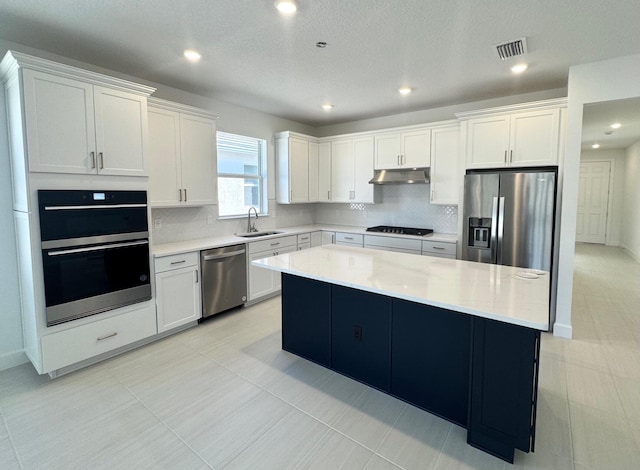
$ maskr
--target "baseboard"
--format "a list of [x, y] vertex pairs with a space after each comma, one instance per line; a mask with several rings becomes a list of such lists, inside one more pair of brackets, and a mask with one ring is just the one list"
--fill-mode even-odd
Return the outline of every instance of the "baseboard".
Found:
[[553, 326], [553, 335], [556, 336], [565, 338], [570, 339], [572, 338], [572, 327], [571, 325], [563, 324], [556, 322]]
[[626, 245], [621, 244], [620, 247], [632, 258], [637, 262], [640, 262], [640, 254], [635, 252], [627, 247]]
[[0, 356], [0, 371], [8, 369], [25, 363], [29, 362], [27, 357], [23, 350], [18, 350], [20, 351], [15, 351], [1, 355]]

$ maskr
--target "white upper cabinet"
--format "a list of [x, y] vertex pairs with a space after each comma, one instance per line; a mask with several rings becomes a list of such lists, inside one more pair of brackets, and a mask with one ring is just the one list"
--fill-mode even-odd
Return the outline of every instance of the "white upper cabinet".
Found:
[[374, 187], [369, 182], [373, 175], [374, 136], [366, 136], [349, 139], [342, 139], [331, 142], [331, 202], [362, 203], [374, 203]]
[[[145, 86], [146, 92], [129, 91], [123, 86], [112, 87], [94, 83], [103, 76], [86, 72], [77, 78], [73, 76], [80, 70], [56, 64], [51, 72], [43, 70], [52, 63], [38, 59], [22, 69], [22, 81], [24, 96], [24, 116], [29, 166], [29, 171], [40, 172], [145, 176], [147, 172], [146, 164], [147, 140], [147, 95], [154, 90]], [[19, 60], [26, 56], [16, 54]], [[33, 69], [29, 65], [36, 65]]]
[[318, 146], [318, 170], [317, 174], [318, 178], [318, 202], [331, 202], [331, 142], [321, 142]]
[[466, 133], [466, 168], [514, 167], [558, 165], [560, 126], [560, 109], [566, 105], [566, 100], [559, 99], [488, 110], [457, 114], [463, 122], [463, 128]]
[[459, 169], [460, 147], [460, 128], [457, 124], [453, 126], [438, 128], [434, 128], [431, 132], [431, 159], [430, 184], [431, 188], [430, 201], [432, 204], [455, 205], [459, 204], [459, 189], [462, 182], [462, 176]]
[[428, 129], [417, 129], [415, 130], [402, 132], [379, 134], [375, 136], [375, 169], [388, 169], [407, 168], [428, 167], [430, 164], [430, 147], [431, 131]]
[[199, 206], [216, 203], [217, 190], [216, 169], [216, 116], [206, 111], [161, 100], [150, 99], [148, 109], [150, 170], [149, 189], [151, 205], [157, 207], [188, 206]]
[[318, 174], [319, 156], [319, 149], [317, 140], [311, 137], [293, 133], [287, 131], [276, 134], [276, 145], [277, 185], [277, 202], [283, 204], [318, 202], [319, 185]]

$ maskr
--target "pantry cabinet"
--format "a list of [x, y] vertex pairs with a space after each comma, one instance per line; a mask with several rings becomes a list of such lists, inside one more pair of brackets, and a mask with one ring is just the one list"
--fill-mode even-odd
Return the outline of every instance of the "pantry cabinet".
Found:
[[150, 172], [149, 189], [151, 205], [155, 207], [198, 206], [216, 203], [217, 198], [216, 169], [216, 116], [204, 110], [152, 98], [149, 102], [149, 138]]
[[375, 169], [396, 169], [426, 167], [430, 167], [430, 147], [431, 133], [430, 129], [416, 129], [403, 132], [387, 133], [375, 135]]
[[103, 76], [11, 52], [22, 68], [21, 76], [23, 93], [24, 119], [28, 157], [29, 171], [36, 172], [140, 176], [147, 176], [146, 154], [147, 150], [147, 97], [154, 89], [114, 79], [103, 80]]
[[456, 114], [463, 122], [463, 128], [466, 138], [466, 168], [477, 168], [543, 166], [558, 164], [560, 129], [560, 109], [566, 106], [566, 100], [559, 99], [488, 110]]

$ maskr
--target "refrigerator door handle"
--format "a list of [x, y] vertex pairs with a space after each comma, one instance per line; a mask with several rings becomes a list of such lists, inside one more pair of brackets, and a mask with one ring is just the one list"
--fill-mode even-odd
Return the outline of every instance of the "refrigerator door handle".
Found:
[[491, 262], [496, 264], [497, 260], [498, 238], [497, 232], [498, 228], [498, 197], [492, 197], [492, 205], [491, 220], [492, 218], [491, 227], [491, 238], [490, 242], [491, 250]]
[[498, 216], [497, 239], [498, 243], [497, 252], [497, 264], [503, 264], [502, 255], [503, 244], [504, 226], [504, 215], [505, 197], [500, 197], [498, 207]]

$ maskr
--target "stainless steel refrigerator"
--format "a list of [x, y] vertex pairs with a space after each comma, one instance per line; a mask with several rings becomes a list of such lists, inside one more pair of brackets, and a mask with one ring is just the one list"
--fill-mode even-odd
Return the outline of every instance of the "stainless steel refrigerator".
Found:
[[462, 259], [481, 262], [552, 271], [552, 262], [557, 174], [555, 168], [544, 168], [524, 171], [514, 170], [503, 170], [495, 172], [477, 171], [469, 170], [465, 176], [464, 194]]

